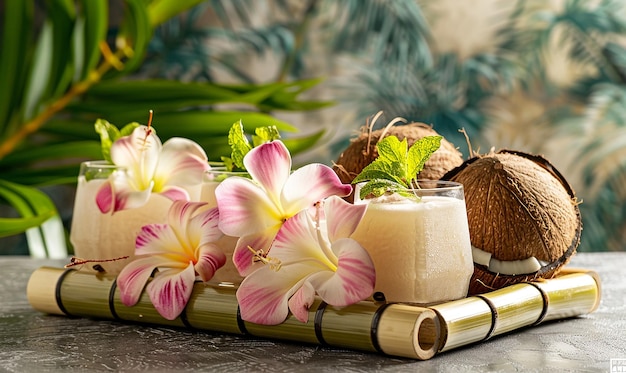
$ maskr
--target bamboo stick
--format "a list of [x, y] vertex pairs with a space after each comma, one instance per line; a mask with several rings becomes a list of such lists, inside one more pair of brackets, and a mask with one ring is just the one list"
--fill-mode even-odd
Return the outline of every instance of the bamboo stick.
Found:
[[492, 310], [487, 303], [480, 298], [476, 297], [467, 298], [453, 301], [431, 307], [437, 314], [440, 321], [442, 338], [441, 336], [441, 342], [440, 351], [444, 351], [484, 340], [488, 337], [491, 331], [493, 323], [493, 317]]
[[238, 334], [347, 348], [421, 360], [430, 359], [438, 353], [484, 340], [497, 335], [545, 321], [575, 316], [593, 312], [598, 306], [600, 299], [600, 280], [594, 272], [582, 270], [568, 271], [562, 276], [539, 282], [517, 284], [485, 294], [427, 307], [411, 305], [365, 301], [343, 308], [332, 307], [318, 299], [309, 310], [309, 323], [301, 323], [291, 316], [282, 324], [274, 326], [257, 325], [240, 319], [235, 286], [195, 283], [190, 301], [181, 316], [171, 321], [162, 318], [156, 311], [144, 292], [136, 306], [128, 307], [122, 305], [114, 277], [48, 267], [42, 267], [32, 274], [27, 289], [28, 300], [36, 310], [52, 314], [113, 319]]

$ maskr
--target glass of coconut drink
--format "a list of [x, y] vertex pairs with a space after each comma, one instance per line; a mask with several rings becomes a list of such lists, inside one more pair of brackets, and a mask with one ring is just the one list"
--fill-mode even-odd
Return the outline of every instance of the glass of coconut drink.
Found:
[[358, 197], [362, 184], [356, 184], [355, 204], [368, 203], [368, 208], [364, 217], [353, 236], [368, 252], [374, 263], [376, 270], [376, 280], [375, 291], [384, 294], [385, 301], [424, 304], [432, 304], [462, 298], [467, 295], [470, 280], [474, 269], [463, 189], [461, 184], [453, 182], [420, 180], [419, 187], [410, 191], [416, 198], [406, 197], [396, 193], [387, 194], [379, 197], [362, 199]]
[[[216, 282], [222, 286], [228, 286], [240, 284], [243, 278], [238, 272], [232, 260], [233, 253], [239, 237], [224, 235], [214, 243], [223, 251], [227, 258], [225, 265], [217, 270], [211, 281]], [[227, 178], [236, 176], [249, 178], [249, 174], [245, 171], [230, 171], [221, 163], [205, 172], [205, 176], [200, 197], [200, 201], [208, 203], [205, 208], [214, 208], [218, 206], [215, 191], [218, 185]]]
[[352, 237], [366, 249], [373, 261], [376, 271], [375, 298], [384, 297], [385, 301], [429, 305], [466, 297], [469, 285], [474, 269], [463, 187], [459, 182], [420, 180], [413, 179], [430, 155], [439, 147], [440, 136], [427, 137], [418, 141], [408, 151], [405, 141], [401, 142], [391, 135], [378, 143], [379, 157], [355, 178], [355, 204], [368, 204], [367, 212]]
[[[115, 211], [115, 200], [110, 201], [110, 210], [103, 212], [97, 201], [98, 195], [104, 185], [110, 181], [130, 178], [127, 169], [104, 161], [90, 161], [81, 163], [76, 193], [70, 235], [70, 241], [74, 247], [75, 260], [78, 264], [85, 262], [79, 269], [90, 271], [106, 272], [110, 274], [118, 274], [125, 265], [133, 259], [135, 251], [135, 240], [143, 225], [155, 223], [165, 223], [167, 219], [167, 213], [172, 203], [170, 199], [152, 192], [143, 206]], [[193, 188], [185, 188], [192, 198], [198, 200], [200, 193], [200, 186]]]
[[[248, 136], [244, 131], [243, 122], [239, 120], [230, 127], [228, 139], [231, 149], [230, 157], [222, 156], [222, 162], [210, 162], [211, 168], [205, 172], [200, 201], [208, 203], [206, 208], [213, 208], [219, 206], [215, 191], [222, 181], [231, 177], [240, 177], [251, 178], [246, 170], [244, 162], [244, 156], [255, 147], [263, 143], [280, 139], [279, 131], [276, 126], [257, 127], [251, 138], [253, 142], [249, 142]], [[215, 243], [227, 257], [226, 264], [216, 272], [211, 281], [223, 286], [229, 286], [238, 285], [243, 279], [234, 265], [232, 257], [239, 238], [225, 235]]]

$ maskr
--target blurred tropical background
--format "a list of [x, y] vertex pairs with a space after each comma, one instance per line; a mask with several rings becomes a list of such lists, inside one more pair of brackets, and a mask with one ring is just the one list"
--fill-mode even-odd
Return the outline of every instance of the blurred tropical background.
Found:
[[248, 132], [259, 126], [276, 125], [299, 164], [313, 161], [331, 164], [371, 116], [382, 109], [385, 117], [377, 122], [381, 126], [396, 116], [430, 124], [469, 157], [464, 130], [474, 151], [505, 148], [544, 155], [564, 174], [577, 193], [585, 229], [579, 251], [626, 251], [626, 109], [626, 2], [619, 0], [472, 0], [206, 0], [0, 0], [0, 254], [65, 257], [72, 249], [67, 239], [79, 162], [102, 158], [99, 140], [93, 126], [99, 117], [121, 126], [130, 122], [146, 123], [149, 109], [155, 111], [153, 124], [162, 140], [175, 136], [189, 137], [204, 147], [211, 161], [229, 153], [226, 135], [231, 125], [240, 118]]

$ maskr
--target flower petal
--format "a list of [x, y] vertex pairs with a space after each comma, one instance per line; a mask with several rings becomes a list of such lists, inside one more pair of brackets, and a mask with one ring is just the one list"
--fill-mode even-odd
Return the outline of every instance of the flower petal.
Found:
[[238, 289], [236, 294], [240, 309], [242, 319], [246, 321], [267, 325], [274, 325], [282, 323], [286, 318], [288, 314], [288, 300], [300, 287], [302, 283], [309, 272], [308, 268], [304, 265], [298, 263], [281, 268], [279, 271], [274, 271], [267, 267], [262, 267], [245, 278]]
[[115, 190], [115, 199], [114, 212], [129, 209], [140, 207], [146, 204], [150, 197], [151, 193], [151, 188], [143, 190], [137, 191], [121, 191], [118, 189]]
[[120, 292], [121, 302], [127, 306], [132, 306], [137, 303], [146, 284], [152, 273], [161, 261], [158, 257], [145, 257], [141, 258], [137, 258], [125, 266], [119, 274], [116, 281]]
[[289, 152], [285, 146], [279, 139], [268, 143], [265, 143], [254, 148], [247, 153], [243, 161], [246, 168], [251, 177], [263, 187], [271, 200], [278, 204], [283, 187], [290, 174], [291, 168], [291, 158]]
[[184, 201], [189, 201], [190, 199], [189, 192], [188, 194], [187, 190], [181, 187], [171, 186], [167, 186], [162, 189], [158, 193], [163, 196], [173, 201], [181, 200]]
[[114, 164], [125, 167], [129, 170], [131, 176], [136, 182], [135, 189], [143, 190], [147, 188], [148, 184], [152, 179], [157, 165], [162, 147], [160, 140], [153, 129], [149, 129], [145, 126], [139, 126], [134, 130], [130, 136], [125, 136], [120, 138], [113, 143], [110, 150], [111, 159]]
[[171, 138], [164, 143], [154, 175], [154, 179], [156, 183], [155, 190], [159, 192], [168, 185], [185, 186], [199, 185], [203, 182], [204, 174], [209, 167], [206, 154], [202, 148], [196, 143], [188, 139], [182, 138]]
[[211, 244], [202, 245], [198, 250], [198, 254], [197, 256], [198, 260], [194, 267], [196, 272], [205, 283], [210, 280], [218, 269], [225, 265], [226, 261], [226, 256], [218, 246]]
[[342, 307], [349, 305], [365, 299], [371, 295], [373, 291], [375, 282], [375, 271], [374, 266], [367, 252], [354, 240], [347, 238], [333, 242], [333, 249], [339, 253], [338, 267], [335, 273], [330, 271], [320, 272], [313, 275], [308, 279], [316, 290], [319, 296], [330, 305]]
[[293, 315], [300, 321], [304, 323], [308, 322], [308, 311], [315, 299], [315, 291], [313, 287], [309, 282], [305, 281], [300, 288], [294, 294], [288, 301], [289, 308]]
[[144, 205], [148, 200], [150, 196], [152, 188], [152, 183], [148, 183], [147, 189], [141, 190], [134, 189], [132, 185], [133, 181], [122, 172], [112, 174], [110, 178], [104, 182], [98, 191], [96, 197], [96, 202], [99, 208], [102, 213], [114, 213], [118, 211], [139, 207]]
[[[162, 149], [161, 154], [170, 155], [176, 155], [182, 153], [186, 153], [201, 159], [208, 161], [206, 153], [200, 145], [193, 141], [186, 138], [176, 137], [172, 137], [164, 143]], [[211, 169], [207, 162], [205, 170]]]
[[328, 166], [321, 164], [309, 164], [293, 172], [287, 180], [284, 186], [282, 196], [282, 205], [285, 210], [285, 214], [290, 216], [295, 214], [304, 209], [312, 207], [314, 203], [333, 195], [342, 196], [346, 196], [350, 194], [352, 190], [352, 186], [348, 184], [343, 184], [334, 171]]
[[167, 218], [170, 227], [180, 244], [181, 244], [186, 248], [195, 248], [200, 244], [201, 233], [197, 226], [193, 228], [191, 232], [189, 230], [189, 225], [195, 212], [206, 203], [199, 202], [187, 202], [178, 200], [180, 201], [174, 201], [169, 209]]
[[174, 269], [168, 269], [157, 273], [148, 285], [146, 289], [151, 301], [158, 313], [166, 319], [173, 320], [178, 317], [185, 307], [191, 295], [195, 278], [194, 264], [190, 263], [184, 270]]
[[233, 262], [238, 271], [241, 276], [246, 276], [251, 273], [261, 265], [253, 262], [254, 254], [250, 249], [256, 252], [262, 249], [265, 254], [269, 251], [273, 241], [281, 225], [277, 225], [258, 233], [240, 237], [233, 252]]
[[279, 230], [271, 250], [272, 255], [285, 262], [289, 262], [300, 261], [306, 259], [311, 259], [320, 261], [320, 263], [327, 263], [328, 260], [320, 246], [316, 229], [307, 211], [302, 211], [286, 221]]
[[204, 211], [192, 218], [187, 228], [188, 236], [194, 236], [199, 235], [200, 239], [199, 245], [202, 245], [215, 242], [224, 236], [223, 232], [219, 228], [219, 211], [217, 207]]
[[136, 255], [155, 255], [164, 254], [172, 252], [181, 252], [180, 243], [169, 225], [165, 224], [149, 224], [142, 227], [135, 241]]
[[364, 215], [368, 206], [367, 204], [355, 205], [348, 202], [336, 196], [332, 196], [324, 201], [324, 206], [328, 236], [331, 243], [341, 238], [348, 238], [353, 234]]
[[226, 234], [235, 237], [240, 237], [253, 233], [263, 231], [282, 222], [283, 216], [276, 206], [269, 198], [265, 191], [251, 180], [245, 178], [233, 176], [226, 179], [217, 186], [215, 193], [218, 205], [220, 216], [219, 228]]
[[96, 195], [96, 203], [101, 213], [108, 213], [112, 211], [115, 204], [114, 201], [115, 196], [114, 195], [112, 184], [108, 179], [100, 187]]

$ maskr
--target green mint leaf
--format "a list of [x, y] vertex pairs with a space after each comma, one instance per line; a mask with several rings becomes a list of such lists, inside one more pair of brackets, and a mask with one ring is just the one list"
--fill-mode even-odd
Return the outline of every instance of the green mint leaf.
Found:
[[354, 184], [365, 181], [368, 181], [378, 179], [382, 179], [398, 183], [403, 184], [403, 181], [401, 175], [396, 174], [396, 170], [400, 167], [398, 162], [388, 163], [381, 161], [374, 161], [363, 169], [362, 172], [351, 182]]
[[393, 162], [405, 163], [407, 156], [407, 142], [406, 138], [401, 141], [395, 136], [387, 136], [377, 143], [378, 155], [377, 161], [379, 159], [386, 161]]
[[103, 159], [107, 161], [112, 163], [110, 153], [111, 144], [121, 136], [120, 132], [117, 127], [107, 121], [103, 119], [97, 119], [94, 125], [95, 130], [100, 136]]
[[418, 140], [412, 145], [408, 151], [407, 164], [407, 169], [408, 173], [407, 176], [408, 180], [412, 180], [416, 179], [419, 172], [423, 169], [425, 164], [432, 154], [439, 149], [441, 142], [442, 136], [427, 136]]
[[[120, 136], [122, 137], [131, 135], [134, 130], [138, 127], [140, 126], [140, 124], [136, 122], [131, 122], [121, 128], [120, 132]], [[153, 131], [154, 131], [154, 127], [151, 127]]]
[[117, 140], [122, 137], [131, 135], [135, 128], [137, 128], [140, 124], [136, 122], [133, 122], [126, 125], [120, 130], [114, 125], [103, 119], [97, 119], [94, 125], [95, 131], [100, 135], [103, 159], [113, 164], [110, 154], [110, 150], [113, 143]]
[[278, 128], [275, 126], [268, 126], [264, 127], [257, 127], [255, 130], [255, 135], [252, 136], [253, 146], [256, 147], [264, 143], [270, 142], [281, 138]]
[[232, 151], [230, 159], [232, 160], [232, 166], [242, 169], [245, 169], [243, 162], [244, 157], [252, 148], [246, 136], [245, 135], [242, 122], [239, 120], [233, 124], [229, 132], [228, 138], [228, 142], [231, 147], [231, 151]]
[[410, 190], [414, 181], [428, 159], [440, 146], [442, 136], [429, 136], [418, 140], [409, 149], [407, 139], [400, 140], [395, 136], [387, 136], [377, 143], [378, 157], [361, 171], [351, 183], [367, 182], [362, 186], [361, 193], [362, 198], [369, 195], [380, 196], [386, 192], [399, 193], [406, 197], [414, 197]]
[[[378, 156], [374, 161], [364, 168], [360, 174], [354, 179], [353, 183], [377, 179], [384, 179], [396, 182], [409, 187], [407, 176], [407, 143], [406, 139], [400, 142], [396, 136], [389, 136], [384, 138], [377, 144]], [[386, 175], [380, 175], [376, 173], [382, 173]]]
[[235, 167], [233, 162], [231, 158], [230, 157], [222, 156], [221, 155], [221, 159], [224, 164], [226, 170], [229, 171], [233, 171], [233, 170]]
[[360, 189], [359, 194], [360, 199], [363, 200], [371, 196], [375, 197], [379, 197], [385, 194], [386, 192], [400, 188], [402, 188], [402, 185], [389, 180], [381, 179], [373, 179], [363, 185]]

